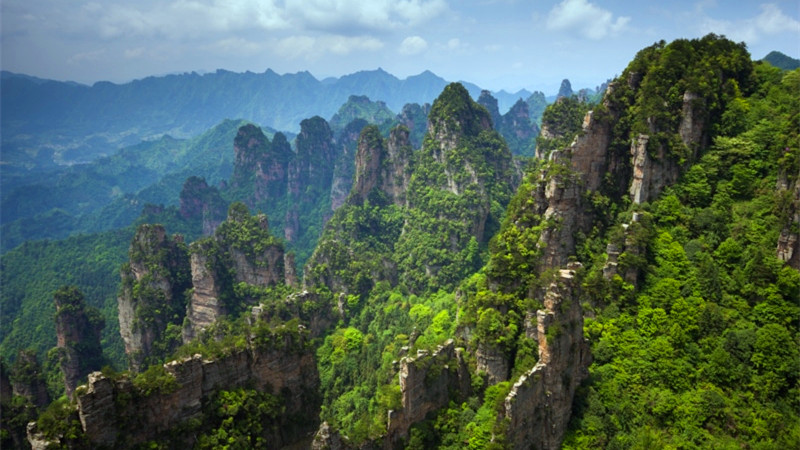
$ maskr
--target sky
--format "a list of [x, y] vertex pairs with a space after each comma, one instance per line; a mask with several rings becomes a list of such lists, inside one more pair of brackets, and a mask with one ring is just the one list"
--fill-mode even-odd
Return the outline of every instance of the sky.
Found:
[[0, 69], [46, 78], [91, 84], [98, 81], [126, 82], [151, 75], [216, 70], [291, 73], [307, 70], [318, 79], [380, 68], [402, 79], [429, 70], [450, 81], [465, 80], [487, 89], [514, 92], [522, 88], [555, 94], [563, 78], [569, 78], [574, 89], [594, 87], [622, 72], [637, 51], [658, 41], [701, 37], [712, 32], [746, 44], [753, 58], [758, 60], [774, 49], [800, 59], [800, 0], [681, 0], [666, 2], [662, 0], [304, 0], [0, 0], [2, 19]]

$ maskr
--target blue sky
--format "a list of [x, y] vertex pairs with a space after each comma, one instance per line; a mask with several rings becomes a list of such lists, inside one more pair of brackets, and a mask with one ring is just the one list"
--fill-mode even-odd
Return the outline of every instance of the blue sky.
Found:
[[2, 69], [48, 78], [91, 83], [101, 80], [123, 82], [151, 75], [222, 69], [261, 72], [269, 68], [281, 74], [307, 70], [320, 79], [379, 67], [401, 78], [429, 70], [449, 80], [467, 80], [492, 90], [525, 88], [554, 94], [563, 78], [569, 78], [574, 88], [593, 87], [621, 72], [638, 50], [661, 39], [694, 38], [713, 32], [746, 44], [756, 60], [775, 50], [800, 58], [800, 3], [796, 0], [737, 1], [707, 0], [652, 1], [590, 0], [190, 0], [84, 1], [64, 0], [2, 0]]

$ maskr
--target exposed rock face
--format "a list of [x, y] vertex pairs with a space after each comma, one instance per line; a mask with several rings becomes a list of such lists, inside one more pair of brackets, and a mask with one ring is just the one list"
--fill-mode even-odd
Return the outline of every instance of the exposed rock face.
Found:
[[252, 196], [246, 202], [252, 206], [282, 199], [286, 193], [288, 177], [288, 167], [293, 157], [293, 153], [288, 142], [282, 133], [276, 133], [271, 143], [260, 128], [251, 124], [240, 127], [234, 142], [234, 150], [235, 154], [233, 175], [231, 179], [233, 187], [250, 191]]
[[788, 214], [788, 222], [782, 230], [778, 240], [777, 249], [777, 255], [779, 259], [785, 262], [796, 270], [800, 270], [800, 173], [793, 182], [793, 187], [788, 185], [785, 176], [781, 177], [778, 188], [779, 192], [790, 189], [792, 193], [792, 198]]
[[200, 220], [202, 223], [203, 235], [212, 235], [217, 226], [224, 220], [226, 211], [226, 203], [222, 198], [217, 188], [212, 186], [208, 186], [204, 178], [192, 176], [187, 179], [183, 186], [180, 196], [180, 212], [181, 216], [187, 219]]
[[558, 92], [557, 97], [561, 98], [562, 97], [569, 97], [573, 95], [574, 93], [572, 89], [570, 81], [567, 79], [563, 79]]
[[301, 122], [301, 130], [296, 139], [296, 156], [290, 163], [288, 169], [288, 183], [289, 207], [286, 214], [284, 237], [290, 242], [300, 238], [310, 231], [300, 225], [314, 225], [298, 219], [304, 214], [315, 207], [321, 193], [325, 193], [331, 188], [335, 164], [340, 148], [335, 145], [332, 132], [327, 122], [320, 117], [316, 116]]
[[180, 327], [185, 313], [183, 292], [191, 286], [190, 267], [187, 250], [180, 237], [168, 238], [162, 225], [141, 225], [137, 230], [129, 250], [130, 262], [121, 269], [122, 285], [118, 301], [120, 332], [124, 342], [131, 370], [137, 371], [152, 357], [156, 360], [164, 356], [180, 343], [178, 341], [166, 343], [164, 352], [153, 353], [155, 343], [163, 339], [168, 323]]
[[[648, 134], [641, 134], [630, 144], [631, 162], [633, 170], [629, 193], [632, 201], [638, 204], [654, 200], [666, 186], [674, 184], [682, 173], [682, 169], [695, 160], [701, 150], [705, 148], [707, 144], [706, 122], [704, 116], [705, 104], [704, 99], [693, 93], [687, 91], [684, 95], [680, 124], [677, 131], [686, 150], [685, 161], [680, 161], [674, 156], [675, 148], [671, 151], [661, 142], [656, 142]], [[654, 121], [649, 120], [650, 133], [656, 133], [660, 131]]]
[[[131, 448], [159, 437], [191, 419], [200, 417], [204, 404], [217, 392], [245, 387], [272, 393], [282, 398], [284, 413], [274, 427], [265, 426], [265, 432], [270, 433], [269, 441], [277, 448], [293, 443], [316, 429], [319, 401], [315, 393], [318, 388], [319, 379], [312, 352], [306, 348], [304, 339], [287, 336], [283, 338], [273, 337], [278, 341], [264, 346], [251, 345], [248, 349], [238, 351], [217, 360], [206, 360], [199, 355], [163, 365], [175, 379], [174, 387], [165, 391], [157, 389], [148, 394], [136, 388], [128, 377], [112, 380], [97, 372], [90, 374], [87, 389], [78, 392], [77, 398], [80, 420], [86, 436], [92, 446]], [[192, 445], [192, 436], [185, 436], [187, 445]]]
[[417, 149], [421, 147], [423, 138], [427, 128], [427, 118], [430, 111], [431, 105], [427, 103], [423, 105], [415, 104], [406, 104], [396, 119], [409, 130], [409, 138], [413, 147]]
[[476, 362], [476, 371], [487, 374], [487, 382], [491, 385], [507, 380], [509, 376], [511, 362], [506, 354], [495, 346], [484, 342], [480, 342], [475, 350]]
[[330, 198], [331, 202], [331, 211], [338, 209], [345, 201], [352, 187], [354, 179], [355, 167], [354, 162], [360, 135], [362, 131], [369, 123], [363, 119], [356, 119], [346, 125], [336, 140], [341, 149], [335, 164]]
[[502, 122], [503, 131], [513, 136], [519, 140], [528, 140], [536, 137], [539, 132], [538, 127], [535, 122], [532, 122], [530, 118], [529, 105], [520, 98], [503, 117]]
[[191, 250], [192, 296], [186, 311], [187, 325], [183, 329], [183, 341], [188, 342], [196, 338], [199, 332], [216, 322], [218, 318], [226, 314], [226, 310], [220, 299], [225, 280], [218, 270], [219, 264], [215, 256], [208, 249], [209, 243], [193, 244]]
[[64, 378], [66, 394], [69, 398], [81, 379], [91, 372], [100, 369], [104, 361], [100, 339], [100, 334], [105, 324], [98, 311], [87, 309], [82, 293], [76, 287], [65, 287], [58, 290], [54, 295], [56, 310], [55, 320], [56, 324], [57, 346], [61, 353], [60, 363]]
[[477, 101], [477, 103], [485, 107], [491, 116], [493, 128], [498, 130], [503, 122], [501, 115], [499, 111], [498, 103], [497, 99], [492, 96], [490, 91], [486, 90], [482, 90], [480, 95]]
[[551, 224], [542, 231], [537, 246], [544, 251], [537, 270], [541, 273], [546, 270], [565, 266], [575, 249], [575, 238], [578, 231], [586, 232], [591, 226], [593, 218], [585, 204], [584, 192], [598, 190], [602, 184], [605, 173], [618, 171], [620, 164], [608, 150], [614, 113], [598, 119], [591, 110], [586, 116], [583, 123], [583, 131], [567, 149], [551, 151], [550, 161], [568, 169], [567, 174], [562, 171], [544, 173], [542, 181], [546, 184], [537, 191], [535, 204], [542, 212], [542, 220]]
[[453, 340], [448, 340], [444, 345], [440, 346], [432, 354], [425, 350], [419, 350], [416, 358], [405, 357], [400, 361], [399, 380], [401, 391], [402, 411], [389, 411], [388, 437], [390, 442], [396, 442], [406, 436], [410, 427], [414, 424], [423, 420], [427, 413], [447, 405], [450, 400], [450, 393], [454, 392], [461, 396], [466, 396], [470, 389], [470, 376], [460, 349], [455, 348]]
[[371, 126], [363, 130], [359, 140], [355, 163], [356, 167], [356, 174], [350, 201], [359, 204], [370, 197], [371, 192], [376, 189], [385, 194], [388, 201], [399, 206], [405, 205], [407, 187], [410, 177], [410, 167], [412, 155], [408, 130], [402, 126], [393, 129], [388, 140], [382, 138], [377, 127]]
[[544, 309], [537, 312], [537, 330], [539, 349], [539, 361], [532, 369], [517, 380], [505, 400], [503, 416], [508, 420], [508, 441], [514, 449], [558, 449], [571, 414], [572, 401], [576, 389], [588, 373], [587, 369], [591, 361], [589, 346], [583, 339], [583, 318], [580, 303], [579, 281], [575, 279], [575, 270], [563, 269], [559, 273], [559, 278], [549, 286], [544, 297]]
[[285, 255], [283, 245], [270, 235], [267, 217], [263, 215], [251, 216], [245, 205], [238, 203], [231, 206], [227, 220], [218, 228], [213, 238], [197, 241], [190, 246], [191, 259], [192, 295], [186, 310], [187, 320], [183, 329], [183, 342], [189, 342], [202, 331], [214, 323], [222, 316], [240, 311], [250, 299], [246, 298], [239, 299], [243, 304], [234, 301], [234, 285], [240, 283], [258, 287], [267, 287], [283, 284], [286, 276]]
[[349, 449], [350, 447], [345, 439], [335, 430], [333, 430], [327, 422], [323, 422], [314, 437], [311, 448], [313, 450], [340, 450]]

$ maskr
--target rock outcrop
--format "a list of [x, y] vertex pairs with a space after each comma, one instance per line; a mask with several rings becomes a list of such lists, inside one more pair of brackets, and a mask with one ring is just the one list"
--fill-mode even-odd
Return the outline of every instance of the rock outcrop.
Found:
[[245, 307], [254, 300], [245, 293], [235, 294], [234, 287], [240, 283], [251, 286], [263, 288], [284, 284], [286, 273], [284, 248], [282, 243], [269, 233], [268, 221], [266, 215], [251, 216], [245, 204], [235, 203], [230, 207], [227, 220], [220, 225], [213, 237], [194, 242], [190, 247], [191, 282], [193, 290], [186, 311], [187, 319], [183, 328], [183, 342], [190, 342], [202, 331], [214, 323], [222, 316], [243, 311]]
[[57, 344], [60, 355], [60, 363], [64, 378], [66, 394], [69, 398], [80, 381], [91, 372], [100, 369], [103, 365], [104, 361], [100, 339], [100, 334], [105, 324], [101, 315], [96, 309], [86, 307], [83, 295], [76, 287], [65, 287], [58, 290], [54, 295], [56, 310], [55, 320], [56, 324]]
[[580, 284], [573, 269], [560, 269], [558, 278], [548, 287], [544, 297], [544, 309], [537, 311], [536, 331], [539, 348], [539, 361], [532, 369], [517, 380], [504, 402], [503, 419], [508, 421], [508, 441], [511, 448], [519, 449], [535, 448], [545, 450], [559, 448], [571, 414], [574, 393], [581, 382], [588, 374], [588, 367], [591, 362], [590, 348], [583, 338], [583, 318], [580, 302]]
[[341, 148], [335, 163], [330, 196], [330, 210], [334, 211], [344, 204], [350, 192], [354, 181], [355, 163], [359, 138], [363, 129], [368, 125], [367, 121], [359, 118], [354, 120], [347, 124], [341, 132], [336, 136], [336, 144]]
[[487, 90], [482, 90], [478, 99], [477, 98], [477, 103], [481, 105], [486, 108], [489, 113], [492, 120], [492, 124], [493, 128], [499, 130], [503, 121], [499, 110], [498, 103], [497, 99], [491, 95], [491, 92]]
[[[129, 250], [130, 262], [121, 268], [122, 286], [118, 301], [120, 331], [131, 370], [138, 371], [147, 363], [156, 361], [165, 356], [180, 344], [179, 339], [165, 337], [167, 327], [171, 324], [179, 330], [185, 315], [184, 292], [191, 287], [190, 267], [187, 249], [180, 236], [168, 238], [164, 227], [160, 225], [141, 225], [137, 230]], [[157, 350], [155, 343], [159, 343]]]
[[409, 138], [414, 149], [418, 149], [422, 147], [422, 141], [427, 128], [427, 118], [431, 108], [431, 105], [427, 103], [423, 105], [415, 104], [405, 104], [397, 118], [398, 122], [408, 128], [409, 132]]
[[[364, 129], [359, 139], [355, 162], [356, 170], [350, 201], [359, 205], [369, 198], [375, 188], [386, 197], [386, 201], [401, 206], [405, 206], [406, 192], [410, 177], [410, 169], [413, 149], [411, 149], [408, 130], [404, 127], [397, 127], [392, 130], [388, 140], [384, 140], [376, 126], [369, 126]], [[377, 198], [372, 198], [373, 204]]]
[[293, 153], [285, 136], [281, 133], [275, 133], [272, 143], [258, 126], [250, 124], [240, 127], [234, 140], [234, 165], [231, 186], [235, 189], [242, 190], [248, 197], [247, 203], [252, 207], [281, 200], [286, 194], [288, 179], [288, 167], [293, 157]]
[[[286, 213], [284, 236], [289, 243], [302, 238], [309, 232], [316, 228], [317, 224], [313, 224], [299, 219], [321, 205], [317, 203], [323, 200], [322, 194], [327, 194], [332, 185], [334, 169], [338, 154], [341, 149], [334, 142], [332, 132], [327, 122], [318, 116], [301, 121], [301, 130], [295, 141], [296, 155], [289, 164], [288, 171], [288, 192], [289, 206]], [[329, 194], [323, 198], [330, 199]], [[327, 220], [328, 216], [323, 218], [323, 222]]]
[[[302, 439], [317, 429], [319, 400], [317, 394], [319, 379], [313, 354], [301, 334], [287, 333], [282, 336], [272, 335], [268, 344], [251, 343], [247, 348], [213, 360], [208, 360], [198, 355], [165, 364], [164, 369], [173, 381], [162, 387], [139, 388], [127, 377], [111, 379], [98, 372], [90, 374], [88, 385], [77, 390], [77, 400], [81, 425], [88, 441], [93, 447], [133, 448], [146, 442], [159, 439], [169, 432], [181, 434], [180, 427], [192, 419], [202, 419], [202, 407], [219, 391], [241, 388], [251, 388], [278, 396], [283, 402], [281, 415], [272, 426], [265, 425], [264, 429], [269, 442], [277, 449]], [[193, 443], [193, 433], [183, 432], [183, 439], [190, 447]]]
[[455, 393], [457, 397], [466, 397], [470, 389], [470, 376], [460, 348], [455, 348], [454, 340], [449, 340], [432, 353], [425, 350], [419, 350], [415, 358], [405, 357], [400, 360], [399, 379], [401, 394], [402, 409], [398, 411], [390, 411], [388, 423], [388, 441], [395, 443], [406, 437], [411, 426], [425, 419], [426, 414], [447, 405], [451, 398], [451, 393]]
[[227, 207], [217, 188], [208, 185], [204, 179], [200, 177], [192, 176], [185, 181], [180, 194], [180, 213], [183, 218], [191, 220], [199, 220], [202, 224], [203, 235], [207, 236], [212, 235], [217, 226], [224, 220]]
[[[640, 134], [630, 143], [631, 163], [633, 170], [629, 191], [631, 200], [637, 204], [655, 200], [665, 187], [675, 183], [685, 168], [696, 159], [700, 151], [707, 146], [707, 137], [704, 99], [688, 91], [684, 93], [680, 124], [677, 130], [660, 130], [656, 122], [648, 118], [648, 126], [652, 135], [661, 132], [676, 133], [680, 136], [680, 144], [672, 142], [671, 146], [683, 145], [683, 149], [670, 148], [661, 140], [654, 140], [649, 134]], [[676, 154], [683, 154], [681, 159]]]
[[796, 270], [800, 270], [800, 172], [790, 186], [784, 173], [779, 179], [778, 192], [781, 193], [791, 192], [790, 196], [789, 205], [787, 213], [787, 222], [782, 230], [778, 240], [776, 253], [779, 259], [783, 261]]

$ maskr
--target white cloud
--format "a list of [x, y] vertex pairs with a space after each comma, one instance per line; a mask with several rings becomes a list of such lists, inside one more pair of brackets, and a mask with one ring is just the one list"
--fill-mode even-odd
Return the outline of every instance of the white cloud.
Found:
[[271, 47], [278, 55], [290, 59], [303, 58], [307, 60], [314, 60], [326, 54], [346, 55], [358, 51], [375, 51], [383, 48], [384, 44], [380, 40], [367, 36], [350, 37], [334, 35], [327, 35], [319, 37], [314, 37], [303, 35], [298, 35], [275, 40]]
[[419, 54], [423, 52], [428, 48], [428, 44], [422, 37], [418, 36], [411, 36], [404, 39], [400, 45], [399, 52], [404, 55], [414, 55]]
[[780, 34], [785, 32], [800, 33], [800, 21], [786, 15], [782, 11], [776, 4], [763, 4], [759, 15], [752, 18], [736, 21], [718, 20], [711, 18], [705, 18], [701, 25], [701, 33], [712, 32], [723, 35], [736, 41], [744, 41], [748, 43], [758, 42], [763, 36]]
[[619, 17], [615, 19], [610, 11], [603, 9], [585, 0], [565, 0], [553, 7], [548, 16], [546, 23], [546, 29], [556, 31], [570, 31], [575, 32], [587, 38], [596, 40], [601, 39], [611, 34], [615, 34], [623, 30], [630, 21], [630, 17]]

